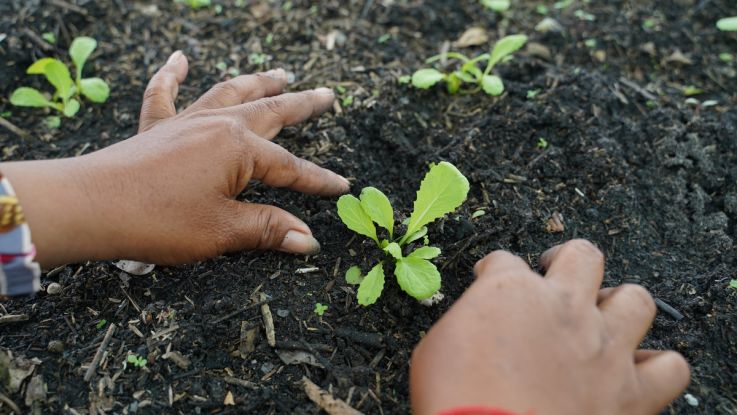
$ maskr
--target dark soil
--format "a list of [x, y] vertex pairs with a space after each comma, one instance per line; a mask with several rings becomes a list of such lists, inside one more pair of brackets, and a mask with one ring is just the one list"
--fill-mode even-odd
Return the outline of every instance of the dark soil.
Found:
[[[52, 131], [43, 126], [43, 111], [16, 108], [0, 97], [0, 112], [11, 122], [31, 134], [24, 140], [0, 128], [4, 160], [63, 157], [92, 151], [135, 134], [141, 94], [150, 74], [177, 48], [190, 57], [190, 75], [181, 93], [183, 105], [229, 75], [218, 63], [247, 72], [282, 66], [296, 74], [293, 89], [341, 85], [355, 100], [334, 113], [284, 132], [279, 140], [287, 149], [354, 179], [356, 190], [368, 184], [382, 189], [403, 214], [409, 214], [416, 189], [430, 161], [452, 161], [471, 180], [470, 198], [456, 214], [431, 226], [430, 238], [444, 253], [436, 262], [442, 270], [444, 301], [430, 309], [403, 295], [392, 278], [378, 303], [366, 309], [357, 305], [353, 288], [344, 283], [343, 273], [352, 264], [370, 265], [374, 250], [337, 220], [335, 201], [252, 185], [243, 197], [282, 206], [302, 216], [323, 243], [323, 252], [311, 258], [256, 252], [234, 254], [193, 265], [158, 269], [148, 277], [128, 277], [109, 263], [71, 264], [43, 276], [43, 285], [60, 282], [62, 293], [4, 301], [2, 312], [28, 315], [30, 320], [0, 327], [0, 346], [18, 356], [41, 359], [37, 371], [49, 387], [44, 412], [111, 410], [115, 413], [318, 413], [297, 382], [305, 375], [365, 413], [408, 414], [407, 368], [413, 345], [472, 281], [472, 264], [491, 250], [508, 249], [533, 262], [549, 246], [578, 236], [595, 241], [608, 256], [605, 286], [636, 281], [684, 316], [680, 321], [661, 307], [644, 347], [678, 349], [693, 366], [692, 382], [687, 392], [700, 399], [696, 409], [680, 398], [665, 412], [727, 414], [737, 412], [737, 290], [727, 288], [737, 269], [735, 234], [737, 216], [737, 64], [721, 62], [720, 52], [737, 53], [737, 36], [716, 30], [716, 19], [737, 13], [730, 0], [614, 1], [578, 2], [549, 14], [564, 26], [563, 34], [540, 34], [533, 29], [541, 19], [533, 2], [518, 2], [504, 20], [473, 1], [253, 1], [220, 1], [222, 14], [212, 8], [195, 11], [166, 0], [140, 2], [76, 0], [86, 14], [57, 1], [7, 0], [0, 4], [0, 96], [7, 98], [18, 85], [47, 86], [23, 70], [40, 56], [63, 56], [73, 36], [93, 36], [101, 43], [86, 71], [111, 82], [112, 97], [105, 105], [84, 105], [79, 116]], [[450, 96], [442, 89], [419, 91], [397, 84], [397, 78], [420, 67], [425, 59], [471, 26], [485, 27], [493, 40], [506, 33], [525, 33], [550, 52], [524, 53], [498, 68], [508, 87], [503, 97]], [[238, 351], [242, 326], [262, 327], [258, 306], [212, 324], [251, 302], [255, 292], [269, 294], [280, 349], [307, 349], [325, 368], [283, 364], [259, 328], [254, 351], [242, 358]], [[105, 332], [101, 320], [119, 325], [93, 381], [82, 380]], [[683, 87], [692, 85], [704, 90], [697, 102], [716, 100], [717, 106], [686, 104]], [[145, 369], [122, 368], [129, 350], [149, 358]], [[59, 45], [46, 52], [31, 35], [56, 32]], [[162, 357], [170, 347], [192, 361], [185, 369]], [[554, 213], [562, 214], [565, 231], [552, 234], [545, 225]], [[325, 38], [334, 29], [346, 37], [331, 50], [326, 50]], [[254, 383], [251, 388], [225, 382], [228, 375]], [[317, 301], [330, 307], [321, 319], [312, 311]], [[53, 339], [64, 343], [63, 353], [46, 351]], [[251, 53], [265, 53], [269, 61], [254, 65]], [[296, 269], [315, 266], [320, 271], [298, 276]], [[23, 390], [9, 397], [23, 408]], [[594, 22], [579, 18], [578, 9], [594, 15]], [[544, 150], [536, 146], [541, 136], [550, 143]], [[236, 406], [223, 405], [229, 391]], [[487, 214], [471, 218], [481, 208]]]

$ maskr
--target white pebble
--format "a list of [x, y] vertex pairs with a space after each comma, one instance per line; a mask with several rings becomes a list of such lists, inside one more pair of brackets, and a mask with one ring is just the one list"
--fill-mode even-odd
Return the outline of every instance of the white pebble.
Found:
[[696, 397], [689, 393], [688, 393], [683, 396], [688, 404], [693, 407], [697, 407], [699, 405], [699, 401]]
[[46, 291], [48, 295], [56, 295], [60, 293], [62, 289], [61, 285], [58, 283], [52, 282], [54, 283], [51, 283], [47, 286]]

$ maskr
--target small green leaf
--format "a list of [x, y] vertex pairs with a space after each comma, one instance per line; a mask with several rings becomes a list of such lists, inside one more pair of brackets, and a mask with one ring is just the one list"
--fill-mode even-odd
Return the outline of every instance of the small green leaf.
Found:
[[521, 48], [527, 42], [527, 36], [523, 35], [509, 35], [497, 41], [491, 53], [489, 65], [492, 67], [497, 63], [503, 59], [503, 58], [512, 54]]
[[486, 211], [481, 209], [474, 211], [471, 217], [474, 219], [482, 216], [486, 214]]
[[408, 84], [411, 82], [412, 76], [410, 75], [403, 75], [398, 78], [398, 83], [401, 84]]
[[46, 32], [42, 34], [42, 38], [46, 41], [51, 44], [56, 44], [57, 38], [56, 40], [56, 35], [52, 32]]
[[399, 245], [406, 245], [411, 243], [424, 237], [426, 237], [428, 230], [427, 226], [423, 226], [420, 230], [409, 236], [406, 241], [404, 241]]
[[439, 290], [441, 283], [441, 277], [435, 265], [428, 261], [422, 258], [409, 256], [398, 261], [395, 270], [395, 274], [400, 287], [407, 293], [416, 299], [421, 300], [430, 297]]
[[427, 68], [425, 69], [421, 69], [415, 72], [412, 76], [412, 85], [418, 88], [423, 89], [427, 89], [433, 86], [445, 78], [445, 75], [436, 69]]
[[441, 254], [440, 248], [428, 246], [423, 246], [418, 248], [408, 255], [408, 257], [415, 257], [424, 259], [429, 260], [435, 258]]
[[61, 117], [57, 116], [49, 116], [44, 119], [44, 123], [47, 128], [51, 129], [55, 129], [60, 127], [61, 123]]
[[14, 91], [10, 98], [10, 103], [16, 106], [31, 107], [35, 107], [39, 108], [44, 107], [53, 107], [53, 103], [46, 99], [41, 92], [33, 88], [27, 87], [20, 87]]
[[362, 273], [360, 267], [356, 266], [352, 266], [346, 271], [345, 278], [347, 283], [353, 285], [360, 284], [363, 279]]
[[457, 71], [452, 73], [446, 78], [446, 82], [447, 88], [448, 93], [453, 94], [457, 93], [460, 89], [462, 81], [459, 76], [462, 72]]
[[45, 68], [49, 63], [54, 61], [59, 62], [57, 59], [51, 58], [43, 58], [33, 63], [27, 70], [26, 73], [29, 74], [45, 74]]
[[385, 278], [382, 261], [380, 263], [373, 267], [361, 283], [357, 292], [357, 297], [359, 305], [367, 306], [376, 302], [383, 290]]
[[315, 305], [314, 312], [316, 314], [319, 316], [323, 316], [325, 312], [328, 308], [328, 306], [320, 303], [316, 303]]
[[730, 281], [729, 287], [733, 289], [737, 289], [737, 279], [734, 279]]
[[96, 328], [99, 329], [103, 328], [107, 323], [107, 321], [106, 319], [102, 319], [96, 324]]
[[76, 78], [77, 80], [81, 79], [82, 68], [92, 52], [93, 52], [97, 45], [97, 41], [95, 39], [88, 37], [76, 37], [73, 41], [69, 48], [69, 52], [76, 69]]
[[491, 10], [500, 13], [506, 11], [510, 8], [510, 0], [482, 0], [482, 5]]
[[457, 168], [448, 162], [442, 162], [431, 167], [422, 182], [418, 191], [413, 210], [407, 230], [407, 235], [411, 236], [422, 227], [447, 214], [456, 210], [466, 199], [469, 188], [469, 182]]
[[47, 79], [56, 89], [58, 96], [65, 100], [71, 95], [72, 89], [74, 84], [70, 76], [70, 74], [66, 66], [61, 62], [57, 60], [52, 60], [43, 67], [44, 74]]
[[338, 200], [337, 205], [338, 215], [346, 226], [350, 229], [359, 234], [369, 237], [378, 243], [379, 242], [376, 233], [376, 229], [373, 222], [367, 213], [362, 209], [359, 199], [351, 195], [343, 195]]
[[495, 75], [484, 75], [482, 79], [482, 87], [484, 91], [489, 95], [493, 96], [497, 96], [501, 95], [504, 90], [504, 86], [503, 82], [501, 78]]
[[402, 258], [402, 254], [400, 246], [395, 242], [390, 242], [384, 250], [390, 254], [393, 257], [398, 260]]
[[108, 99], [110, 91], [108, 84], [102, 79], [96, 77], [94, 78], [90, 78], [82, 79], [80, 82], [81, 93], [91, 101], [98, 103], [103, 103]]
[[360, 204], [366, 214], [376, 223], [380, 226], [388, 230], [391, 239], [393, 236], [394, 224], [393, 209], [390, 202], [384, 193], [373, 187], [367, 187], [362, 190], [360, 196]]
[[70, 99], [65, 105], [63, 110], [63, 114], [67, 117], [73, 117], [79, 111], [80, 107], [80, 102], [75, 99]]
[[737, 31], [737, 16], [732, 17], [724, 18], [723, 18], [718, 21], [716, 25], [719, 30], [726, 31]]

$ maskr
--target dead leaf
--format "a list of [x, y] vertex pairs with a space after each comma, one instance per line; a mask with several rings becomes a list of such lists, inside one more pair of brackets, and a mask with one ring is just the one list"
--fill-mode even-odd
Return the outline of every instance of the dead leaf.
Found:
[[285, 364], [290, 365], [306, 364], [320, 368], [324, 368], [313, 354], [303, 351], [293, 350], [277, 350], [276, 352], [279, 357]]
[[459, 48], [464, 48], [474, 46], [482, 45], [487, 43], [489, 39], [487, 34], [484, 28], [480, 27], [471, 27], [464, 32], [455, 42], [455, 46]]
[[531, 42], [527, 44], [526, 50], [529, 55], [535, 56], [546, 60], [550, 60], [552, 58], [552, 54], [549, 48], [539, 43], [535, 42]]
[[675, 50], [671, 55], [664, 59], [664, 63], [677, 63], [685, 65], [692, 65], [693, 61], [685, 55], [679, 50]]
[[232, 392], [228, 391], [224, 399], [224, 400], [223, 404], [227, 406], [234, 406], [235, 404], [234, 398]]
[[336, 398], [330, 393], [322, 389], [305, 376], [302, 380], [304, 391], [313, 402], [320, 408], [330, 415], [363, 415], [363, 413], [355, 409], [342, 400]]
[[129, 274], [136, 275], [144, 275], [149, 273], [155, 268], [155, 264], [148, 264], [136, 261], [128, 260], [121, 260], [113, 263], [114, 265], [121, 270]]

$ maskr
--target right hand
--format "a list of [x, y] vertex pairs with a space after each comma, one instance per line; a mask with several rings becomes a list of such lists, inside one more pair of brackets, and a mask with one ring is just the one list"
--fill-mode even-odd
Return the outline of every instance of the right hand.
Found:
[[544, 253], [539, 262], [547, 271], [544, 278], [532, 271], [523, 259], [502, 251], [494, 252], [477, 263], [475, 269], [477, 280], [423, 338], [413, 353], [410, 376], [412, 404], [415, 414], [436, 414], [455, 407], [482, 406], [509, 410], [522, 414], [609, 414], [613, 415], [654, 414], [666, 406], [688, 386], [690, 374], [688, 363], [676, 352], [637, 349], [655, 317], [656, 307], [650, 294], [641, 286], [631, 285], [600, 289], [604, 273], [604, 256], [594, 245], [584, 240], [575, 240], [555, 247]]

